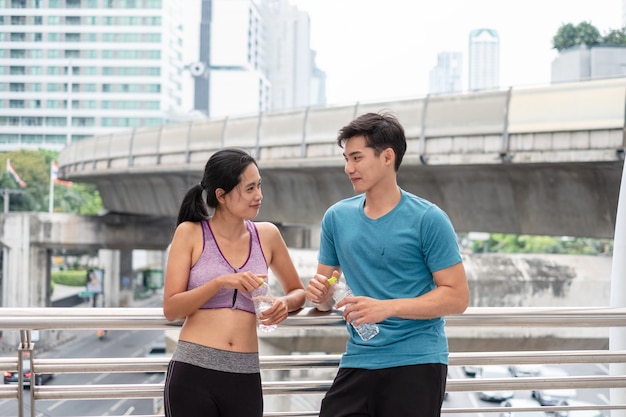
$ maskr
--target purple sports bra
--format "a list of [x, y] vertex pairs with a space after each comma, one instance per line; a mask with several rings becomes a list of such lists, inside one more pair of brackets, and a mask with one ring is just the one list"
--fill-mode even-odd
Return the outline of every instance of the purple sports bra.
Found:
[[[219, 276], [231, 273], [250, 271], [256, 274], [267, 274], [268, 268], [255, 224], [251, 221], [246, 221], [246, 226], [250, 234], [250, 244], [248, 258], [241, 267], [234, 267], [225, 259], [216, 241], [208, 221], [201, 221], [204, 240], [203, 250], [198, 261], [191, 267], [187, 289], [191, 290]], [[249, 293], [241, 293], [235, 289], [221, 289], [200, 308], [204, 309], [231, 308], [254, 313], [254, 307]]]

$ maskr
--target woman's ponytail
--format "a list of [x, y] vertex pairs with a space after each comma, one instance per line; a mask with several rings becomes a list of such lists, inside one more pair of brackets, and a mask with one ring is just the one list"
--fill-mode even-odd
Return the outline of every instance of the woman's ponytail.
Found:
[[208, 207], [202, 198], [203, 190], [202, 185], [197, 184], [188, 191], [181, 202], [177, 219], [177, 226], [186, 221], [197, 222], [208, 219], [209, 215]]

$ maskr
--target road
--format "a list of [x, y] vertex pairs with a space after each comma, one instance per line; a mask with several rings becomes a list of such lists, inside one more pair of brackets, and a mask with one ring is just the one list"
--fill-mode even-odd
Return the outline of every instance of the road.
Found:
[[[163, 330], [119, 330], [109, 331], [105, 339], [98, 339], [95, 331], [85, 331], [84, 335], [65, 345], [41, 355], [41, 357], [74, 358], [131, 357], [142, 357], [152, 343], [164, 339]], [[154, 413], [154, 401], [150, 399], [130, 399], [110, 400], [61, 400], [37, 401], [36, 405], [37, 409], [35, 415], [39, 417], [46, 417], [80, 415], [87, 416], [130, 415], [148, 415]], [[58, 374], [46, 385], [57, 385], [122, 384], [158, 383], [163, 381], [164, 374], [158, 373], [151, 374], [137, 373], [102, 373], [98, 374]], [[0, 400], [0, 416], [16, 416], [18, 405], [15, 399]], [[29, 406], [29, 391], [25, 390], [26, 406]], [[25, 414], [30, 416], [30, 410], [25, 408]]]
[[[443, 408], [494, 407], [500, 407], [500, 403], [496, 403], [484, 401], [478, 398], [477, 393], [471, 392], [453, 392], [448, 394], [447, 398], [444, 402]], [[608, 368], [603, 364], [577, 364], [575, 365], [563, 365], [557, 366], [563, 369], [571, 376], [608, 375]], [[579, 389], [577, 392], [577, 400], [595, 404], [609, 404], [609, 389]], [[454, 379], [463, 378], [467, 378], [460, 367], [450, 367], [449, 372], [449, 377]], [[514, 398], [519, 398], [533, 400], [530, 390], [520, 390], [514, 392]], [[499, 413], [477, 413], [473, 416], [480, 417], [498, 417]], [[466, 414], [445, 413], [444, 416], [449, 417], [469, 417]]]

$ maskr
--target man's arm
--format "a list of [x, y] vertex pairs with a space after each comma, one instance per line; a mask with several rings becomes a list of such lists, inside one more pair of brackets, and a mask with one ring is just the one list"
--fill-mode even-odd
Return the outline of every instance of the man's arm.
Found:
[[379, 300], [363, 296], [349, 297], [341, 301], [337, 307], [342, 307], [345, 303], [344, 317], [350, 317], [350, 321], [357, 325], [370, 322], [380, 322], [390, 317], [398, 317], [407, 319], [424, 320], [455, 314], [460, 314], [465, 311], [469, 303], [469, 290], [464, 267], [461, 262], [450, 267], [437, 271], [433, 275], [437, 288], [419, 297], [401, 298], [386, 300]]

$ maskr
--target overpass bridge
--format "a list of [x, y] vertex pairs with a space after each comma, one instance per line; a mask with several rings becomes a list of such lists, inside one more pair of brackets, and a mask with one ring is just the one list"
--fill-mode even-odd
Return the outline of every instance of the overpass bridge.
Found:
[[258, 160], [262, 174], [265, 200], [258, 219], [286, 225], [317, 225], [327, 207], [339, 199], [352, 195], [353, 191], [343, 172], [343, 158], [335, 140], [338, 129], [360, 113], [388, 110], [396, 114], [405, 127], [408, 141], [408, 150], [399, 173], [401, 187], [436, 203], [449, 214], [459, 232], [473, 231], [610, 238], [614, 235], [617, 203], [626, 142], [625, 135], [626, 77], [604, 80], [557, 84], [541, 87], [423, 97], [405, 100], [310, 108], [278, 113], [257, 114], [244, 117], [202, 120], [151, 128], [139, 128], [116, 134], [95, 137], [73, 143], [61, 151], [59, 177], [69, 180], [94, 184], [99, 189], [105, 208], [112, 212], [156, 216], [175, 217], [183, 194], [199, 180], [208, 157], [222, 146], [236, 146], [248, 149]]

